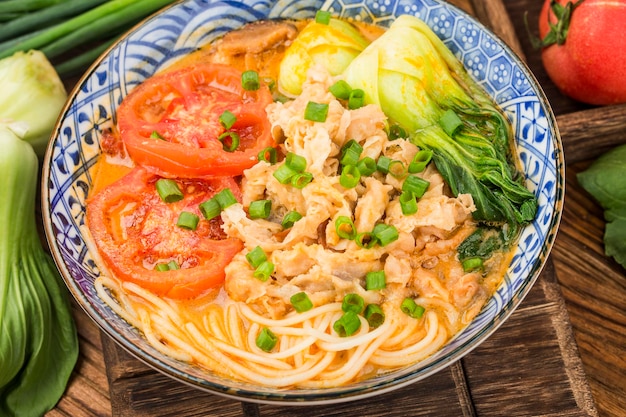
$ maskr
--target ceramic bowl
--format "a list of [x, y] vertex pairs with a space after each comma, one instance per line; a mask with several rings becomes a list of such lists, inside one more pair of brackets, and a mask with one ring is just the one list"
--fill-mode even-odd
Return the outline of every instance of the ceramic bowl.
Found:
[[[163, 373], [198, 388], [229, 397], [255, 402], [280, 402], [284, 404], [311, 404], [347, 401], [389, 391], [427, 377], [461, 358], [490, 336], [516, 309], [540, 274], [555, 239], [563, 205], [564, 183], [563, 151], [554, 116], [540, 87], [527, 67], [504, 43], [471, 16], [444, 1], [430, 0], [341, 1], [249, 0], [234, 2], [187, 0], [166, 8], [130, 31], [104, 54], [85, 74], [74, 89], [57, 125], [45, 157], [43, 171], [42, 207], [46, 233], [52, 253], [66, 283], [76, 300], [101, 329], [129, 352]], [[388, 374], [338, 388], [314, 390], [278, 390], [226, 379], [189, 364], [166, 357], [151, 347], [138, 331], [112, 312], [97, 296], [93, 284], [99, 272], [85, 235], [81, 232], [85, 219], [85, 201], [90, 191], [94, 166], [99, 156], [101, 133], [116, 122], [116, 109], [127, 94], [149, 76], [228, 31], [252, 21], [268, 18], [312, 18], [318, 9], [330, 10], [336, 16], [388, 26], [399, 14], [412, 14], [424, 20], [465, 65], [469, 72], [487, 91], [511, 119], [516, 137], [516, 144], [528, 185], [539, 199], [537, 220], [524, 229], [517, 249], [503, 282], [473, 322], [436, 354], [424, 361]]]

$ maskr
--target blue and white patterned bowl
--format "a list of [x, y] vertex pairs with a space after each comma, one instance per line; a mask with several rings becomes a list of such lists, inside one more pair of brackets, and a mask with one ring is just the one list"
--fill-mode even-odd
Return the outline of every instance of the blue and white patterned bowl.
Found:
[[[45, 229], [52, 253], [70, 291], [89, 316], [116, 342], [157, 370], [196, 387], [229, 397], [251, 401], [308, 404], [346, 401], [385, 392], [424, 378], [456, 361], [476, 347], [498, 328], [520, 303], [540, 274], [554, 241], [562, 212], [564, 193], [564, 166], [562, 146], [553, 114], [544, 95], [530, 71], [506, 45], [481, 24], [459, 9], [440, 0], [309, 0], [246, 0], [242, 2], [221, 2], [209, 0], [185, 0], [164, 10], [131, 31], [96, 62], [78, 83], [57, 125], [44, 162], [43, 210]], [[537, 219], [523, 231], [519, 245], [503, 283], [473, 322], [438, 353], [425, 361], [389, 374], [339, 388], [318, 390], [276, 390], [230, 380], [164, 356], [152, 348], [136, 330], [115, 314], [97, 297], [93, 283], [99, 272], [81, 229], [85, 220], [85, 202], [93, 180], [92, 171], [100, 153], [101, 133], [116, 122], [116, 110], [123, 97], [146, 78], [202, 45], [245, 23], [266, 18], [311, 18], [320, 7], [342, 17], [387, 26], [400, 14], [412, 14], [421, 18], [441, 37], [468, 69], [469, 73], [487, 90], [504, 110], [513, 123], [517, 147], [529, 186], [540, 200]]]

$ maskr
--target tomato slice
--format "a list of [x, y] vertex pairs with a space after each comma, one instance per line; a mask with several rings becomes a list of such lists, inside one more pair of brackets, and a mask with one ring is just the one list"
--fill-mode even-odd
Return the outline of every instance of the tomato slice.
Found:
[[[153, 76], [134, 89], [122, 102], [117, 113], [117, 121], [121, 137], [131, 158], [139, 165], [143, 165], [162, 176], [184, 178], [225, 175], [236, 176], [257, 162], [257, 155], [263, 148], [276, 145], [270, 132], [271, 128], [264, 108], [273, 101], [268, 86], [262, 83], [261, 88], [255, 91], [247, 91], [242, 87], [241, 72], [234, 68], [220, 64], [200, 63], [191, 66]], [[231, 152], [223, 149], [223, 145], [218, 138], [226, 130], [218, 120], [226, 109], [235, 115], [237, 122], [228, 130], [238, 134], [241, 139], [239, 147]]]
[[[179, 299], [195, 298], [207, 290], [221, 285], [224, 280], [224, 268], [243, 247], [239, 239], [227, 237], [221, 228], [221, 221], [219, 217], [206, 221], [197, 206], [225, 188], [230, 188], [240, 201], [241, 194], [235, 179], [228, 177], [218, 177], [210, 179], [175, 179], [185, 196], [182, 200], [172, 203], [165, 203], [157, 193], [155, 183], [161, 177], [141, 167], [135, 167], [124, 177], [104, 188], [87, 201], [87, 223], [104, 262], [111, 272], [121, 280], [133, 282], [161, 296]], [[175, 224], [182, 210], [194, 213], [201, 219], [196, 230], [183, 229]], [[174, 260], [181, 268], [161, 272], [154, 269], [156, 264], [169, 262]]]

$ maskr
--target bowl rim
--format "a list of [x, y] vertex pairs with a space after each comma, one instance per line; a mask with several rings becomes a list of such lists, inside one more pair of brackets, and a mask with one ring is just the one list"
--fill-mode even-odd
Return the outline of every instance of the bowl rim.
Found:
[[463, 358], [486, 340], [515, 312], [543, 271], [557, 235], [563, 212], [565, 185], [565, 166], [562, 141], [554, 113], [543, 89], [526, 63], [503, 39], [475, 17], [455, 5], [443, 0], [430, 0], [453, 11], [457, 16], [470, 21], [494, 40], [522, 71], [531, 84], [534, 92], [542, 104], [551, 134], [556, 166], [556, 191], [561, 195], [553, 201], [553, 214], [547, 230], [551, 232], [542, 245], [542, 249], [527, 273], [522, 286], [515, 291], [515, 295], [502, 307], [496, 319], [480, 330], [473, 339], [459, 346], [448, 355], [430, 363], [418, 373], [406, 370], [418, 366], [416, 364], [400, 369], [403, 373], [398, 377], [366, 388], [346, 386], [330, 389], [298, 390], [299, 393], [282, 395], [280, 389], [275, 390], [276, 396], [256, 391], [239, 388], [233, 393], [230, 387], [212, 382], [207, 385], [188, 375], [185, 371], [177, 370], [147, 352], [143, 351], [122, 335], [88, 303], [82, 301], [84, 294], [78, 289], [58, 247], [52, 224], [49, 202], [49, 189], [46, 181], [50, 176], [55, 138], [60, 134], [62, 124], [78, 93], [112, 51], [152, 19], [158, 20], [162, 13], [194, 0], [178, 0], [144, 19], [126, 32], [103, 52], [80, 77], [70, 92], [53, 130], [43, 161], [41, 191], [42, 213], [45, 235], [53, 258], [70, 292], [82, 309], [99, 328], [118, 345], [147, 366], [184, 384], [207, 392], [236, 400], [256, 403], [304, 406], [352, 401], [390, 392], [424, 379], [446, 368], [453, 363]]

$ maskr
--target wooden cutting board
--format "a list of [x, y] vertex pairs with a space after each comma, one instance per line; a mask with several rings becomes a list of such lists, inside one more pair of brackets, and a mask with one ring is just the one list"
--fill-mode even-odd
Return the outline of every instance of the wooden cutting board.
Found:
[[[104, 335], [102, 341], [107, 370], [113, 416], [281, 416], [538, 416], [593, 416], [597, 413], [583, 369], [553, 264], [549, 261], [541, 276], [518, 310], [485, 342], [461, 360], [427, 379], [389, 393], [364, 400], [329, 406], [297, 407], [243, 403], [204, 392], [175, 381], [153, 370], [131, 356]], [[604, 109], [581, 109], [580, 105], [561, 99], [556, 110], [568, 162], [575, 162], [596, 156], [620, 141], [626, 117], [626, 111], [619, 107]], [[527, 11], [533, 21], [543, 0], [452, 0], [455, 4], [476, 16], [524, 58], [530, 47], [522, 17]], [[550, 98], [554, 88], [540, 73], [539, 80]], [[538, 54], [531, 55], [530, 68], [539, 68]], [[600, 117], [599, 111], [614, 112], [613, 117]], [[597, 138], [592, 147], [587, 144], [590, 134]], [[603, 122], [595, 125], [594, 120]]]

